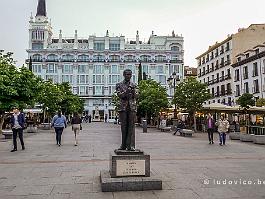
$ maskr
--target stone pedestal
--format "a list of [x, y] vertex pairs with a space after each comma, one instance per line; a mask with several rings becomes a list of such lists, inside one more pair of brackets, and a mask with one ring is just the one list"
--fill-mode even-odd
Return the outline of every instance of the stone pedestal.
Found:
[[230, 133], [229, 136], [231, 140], [240, 140], [240, 132], [232, 132], [234, 133]]
[[154, 190], [162, 190], [162, 181], [158, 178], [152, 174], [150, 174], [150, 155], [145, 154], [144, 152], [139, 150], [131, 151], [116, 150], [110, 154], [110, 166], [109, 171], [101, 171], [100, 176], [102, 191], [104, 192], [127, 191], [133, 191]]
[[245, 134], [241, 133], [240, 136], [240, 140], [243, 142], [253, 142], [253, 135], [255, 134]]
[[255, 135], [253, 141], [255, 144], [263, 144], [264, 146], [265, 142], [265, 135]]

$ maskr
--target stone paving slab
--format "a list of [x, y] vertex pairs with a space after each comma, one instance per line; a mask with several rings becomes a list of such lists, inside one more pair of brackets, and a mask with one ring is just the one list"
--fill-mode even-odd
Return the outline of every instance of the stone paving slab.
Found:
[[[142, 129], [136, 127], [136, 147], [151, 155], [151, 169], [157, 176], [163, 180], [163, 191], [124, 192], [106, 193], [101, 192], [99, 177], [101, 170], [109, 170], [109, 153], [120, 146], [120, 126], [106, 123], [93, 123], [91, 124], [83, 124], [83, 130], [79, 135], [79, 146], [74, 147], [74, 136], [69, 127], [63, 132], [63, 145], [59, 148], [55, 143], [55, 134], [51, 131], [42, 131], [38, 133], [25, 136], [26, 150], [10, 153], [12, 146], [12, 141], [0, 142], [0, 199], [79, 199], [87, 198], [112, 199], [126, 198], [141, 199], [165, 199], [176, 198], [203, 199], [207, 198], [228, 199], [265, 199], [265, 185], [222, 185], [214, 184], [212, 180], [258, 180], [265, 180], [264, 166], [265, 162], [265, 146], [251, 143], [244, 143], [237, 140], [227, 140], [227, 146], [219, 146], [217, 134], [215, 134], [215, 145], [208, 145], [207, 134], [196, 134], [191, 138], [176, 136], [153, 129], [148, 129], [148, 133], [142, 133]], [[205, 180], [209, 180], [210, 184], [204, 184]]]

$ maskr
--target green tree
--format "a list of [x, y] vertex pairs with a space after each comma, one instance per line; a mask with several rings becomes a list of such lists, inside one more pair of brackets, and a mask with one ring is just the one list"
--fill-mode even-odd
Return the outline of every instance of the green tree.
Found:
[[172, 102], [173, 104], [176, 103], [179, 108], [185, 109], [193, 116], [194, 120], [194, 128], [195, 132], [197, 130], [196, 125], [196, 120], [195, 113], [202, 108], [203, 103], [207, 100], [211, 98], [211, 94], [209, 93], [207, 89], [207, 85], [200, 82], [193, 78], [188, 78], [187, 81], [182, 82], [176, 86], [174, 98]]
[[20, 69], [16, 67], [12, 57], [12, 53], [5, 53], [2, 51], [0, 51], [0, 130], [1, 132], [4, 120], [7, 116], [6, 112], [9, 112], [12, 107], [17, 106], [22, 109], [35, 103], [37, 99], [38, 94], [41, 89], [41, 79], [35, 76], [31, 71], [24, 67], [20, 68]]
[[255, 104], [255, 102], [253, 94], [247, 93], [245, 93], [239, 97], [236, 102], [242, 107], [247, 110], [250, 106], [254, 106]]
[[45, 121], [48, 116], [48, 121], [49, 123], [49, 119], [52, 115], [53, 114], [61, 108], [60, 104], [61, 105], [63, 98], [63, 93], [60, 89], [58, 85], [52, 83], [52, 81], [45, 81], [44, 83], [43, 81], [41, 92], [40, 91], [38, 98], [38, 102], [43, 105], [42, 106], [44, 113], [44, 121], [42, 122], [46, 122]]
[[137, 100], [139, 115], [147, 117], [148, 120], [152, 117], [157, 117], [162, 108], [163, 109], [168, 108], [169, 104], [167, 97], [167, 93], [165, 88], [159, 83], [151, 79], [147, 79], [149, 80], [142, 80], [139, 85], [139, 93], [138, 102]]
[[71, 87], [68, 82], [65, 82], [61, 84], [57, 84], [58, 87], [62, 93], [62, 100], [59, 104], [60, 108], [65, 115], [71, 114], [75, 112], [82, 113], [84, 109], [84, 101], [78, 97], [79, 96], [73, 94], [71, 90]]
[[265, 106], [265, 98], [259, 98], [256, 103], [256, 106], [260, 107]]
[[[254, 106], [255, 104], [255, 102], [253, 94], [247, 93], [245, 93], [242, 95], [236, 100], [237, 104], [238, 104], [243, 108], [244, 114], [247, 114], [248, 112], [248, 108], [249, 110], [250, 106]], [[249, 113], [248, 122], [246, 124], [247, 126], [249, 122], [250, 124], [250, 115]]]

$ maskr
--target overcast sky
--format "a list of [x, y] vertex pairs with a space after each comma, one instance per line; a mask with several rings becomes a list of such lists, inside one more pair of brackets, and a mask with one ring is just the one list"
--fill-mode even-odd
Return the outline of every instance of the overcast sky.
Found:
[[[135, 38], [136, 31], [139, 30], [140, 37], [147, 40], [153, 30], [158, 35], [170, 35], [173, 29], [176, 34], [184, 35], [185, 65], [196, 66], [196, 62], [195, 57], [207, 50], [208, 46], [225, 39], [229, 33], [236, 33], [238, 28], [247, 27], [253, 23], [265, 23], [265, 0], [46, 0], [48, 17], [52, 20], [52, 23], [54, 36], [58, 37], [59, 29], [63, 29], [63, 36], [73, 37], [76, 28], [79, 36], [88, 38], [89, 35], [95, 34], [99, 36], [105, 35], [107, 28], [110, 32], [110, 36], [123, 34], [126, 38]], [[28, 23], [31, 11], [35, 17], [38, 0], [0, 0], [0, 15], [1, 19], [0, 34], [0, 49], [14, 52], [14, 58], [18, 61], [18, 65], [22, 65], [27, 57], [26, 50], [28, 46]]]

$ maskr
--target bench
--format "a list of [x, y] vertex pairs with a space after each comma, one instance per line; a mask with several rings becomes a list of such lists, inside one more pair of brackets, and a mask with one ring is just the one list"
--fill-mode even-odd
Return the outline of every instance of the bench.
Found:
[[192, 137], [192, 136], [194, 132], [193, 130], [185, 129], [180, 130], [182, 131], [178, 131], [180, 132], [180, 136], [187, 137]]
[[160, 130], [163, 132], [167, 131], [171, 131], [171, 127], [160, 127]]
[[7, 130], [9, 129], [5, 130], [2, 130], [2, 133], [5, 137], [5, 139], [12, 139], [13, 135], [13, 134], [12, 130]]

